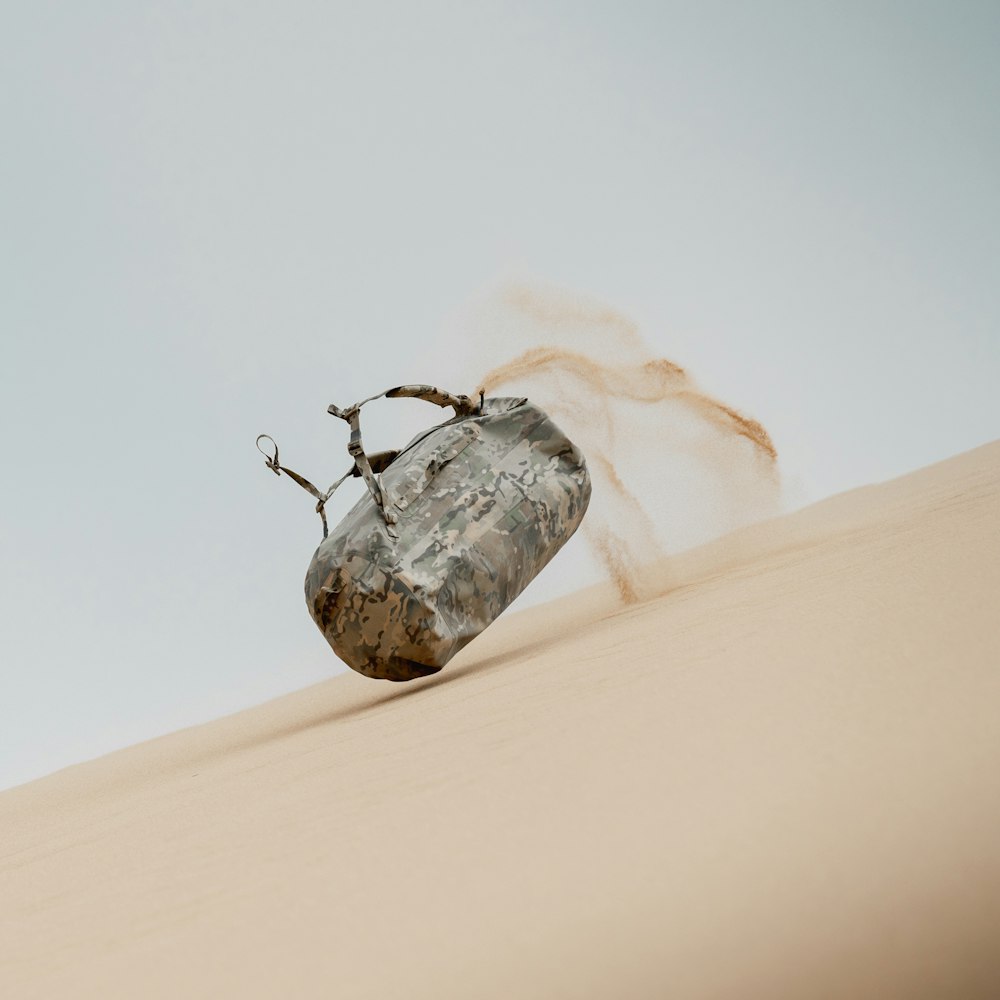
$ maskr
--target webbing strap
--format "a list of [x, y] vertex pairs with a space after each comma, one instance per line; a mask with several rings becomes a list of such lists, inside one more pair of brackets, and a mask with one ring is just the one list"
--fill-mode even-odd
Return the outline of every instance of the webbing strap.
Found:
[[[354, 461], [352, 467], [323, 493], [304, 477], [280, 464], [278, 445], [268, 434], [260, 434], [256, 441], [257, 448], [264, 457], [267, 467], [277, 475], [284, 473], [317, 500], [316, 509], [322, 520], [324, 538], [328, 537], [328, 526], [325, 511], [325, 504], [341, 484], [352, 476], [362, 476], [374, 502], [381, 512], [390, 538], [399, 538], [396, 526], [398, 517], [392, 503], [386, 498], [386, 488], [377, 475], [390, 465], [399, 452], [385, 452], [370, 456], [364, 451], [360, 427], [360, 410], [366, 403], [382, 398], [419, 398], [442, 407], [453, 406], [457, 417], [472, 416], [482, 411], [483, 397], [476, 401], [465, 395], [455, 395], [429, 385], [405, 385], [386, 390], [342, 410], [331, 403], [327, 412], [348, 422], [351, 429], [348, 451]], [[260, 447], [261, 440], [268, 440], [273, 447], [273, 456]]]
[[[325, 504], [341, 484], [349, 478], [357, 474], [354, 466], [339, 479], [331, 485], [325, 493], [321, 493], [312, 483], [292, 470], [280, 465], [278, 447], [273, 438], [266, 434], [260, 434], [256, 440], [256, 447], [265, 458], [266, 465], [277, 475], [284, 473], [317, 499], [316, 511], [320, 514], [322, 522], [324, 540], [328, 535], [328, 525], [325, 510]], [[269, 455], [260, 445], [262, 438], [270, 441], [274, 449], [273, 456]]]
[[398, 519], [392, 503], [387, 500], [385, 487], [376, 476], [363, 446], [360, 427], [360, 410], [365, 404], [381, 398], [419, 398], [442, 407], [452, 406], [457, 416], [470, 416], [482, 410], [482, 395], [478, 403], [464, 395], [456, 395], [429, 385], [418, 384], [394, 387], [342, 409], [333, 404], [328, 407], [329, 413], [350, 423], [351, 435], [348, 449], [369, 490], [371, 497], [382, 513], [388, 535], [394, 538], [399, 536], [395, 526]]
[[456, 395], [432, 386], [424, 385], [404, 385], [388, 390], [384, 393], [386, 398], [419, 398], [442, 407], [452, 406], [457, 416], [469, 416], [477, 412], [481, 407], [481, 399], [479, 405], [466, 395]]
[[360, 405], [350, 409], [346, 418], [350, 425], [351, 433], [348, 451], [366, 484], [372, 498], [382, 513], [388, 535], [393, 538], [398, 538], [398, 533], [395, 527], [398, 519], [391, 505], [386, 502], [384, 488], [376, 477], [363, 446], [360, 427]]
[[419, 398], [443, 408], [449, 406], [454, 407], [457, 416], [471, 416], [481, 409], [482, 395], [478, 403], [466, 395], [453, 394], [433, 386], [421, 384], [413, 384], [394, 387], [365, 399], [351, 406], [342, 409], [333, 404], [328, 407], [328, 412], [349, 422], [352, 411], [359, 410], [368, 403], [381, 398]]

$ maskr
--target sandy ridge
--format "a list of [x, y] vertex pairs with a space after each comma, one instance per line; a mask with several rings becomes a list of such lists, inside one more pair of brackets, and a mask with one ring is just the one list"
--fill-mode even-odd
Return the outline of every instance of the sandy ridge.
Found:
[[234, 716], [155, 740], [0, 794], [0, 994], [7, 996], [679, 997], [884, 996], [993, 996], [1000, 979], [993, 946], [1000, 928], [1000, 729], [994, 719], [1000, 691], [1000, 448], [998, 442], [887, 484], [848, 493], [677, 557], [660, 568], [666, 596], [624, 608], [602, 587], [501, 621], [441, 675], [398, 689], [346, 675]]

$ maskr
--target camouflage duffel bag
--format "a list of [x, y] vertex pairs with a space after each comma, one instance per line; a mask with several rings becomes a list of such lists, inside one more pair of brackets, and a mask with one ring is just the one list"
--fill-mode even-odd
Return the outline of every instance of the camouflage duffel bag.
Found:
[[[268, 435], [260, 435], [257, 444], [275, 474], [286, 473], [316, 498], [325, 534], [306, 575], [305, 594], [310, 613], [336, 654], [353, 669], [369, 677], [403, 681], [435, 673], [500, 615], [575, 532], [588, 506], [592, 486], [583, 456], [544, 412], [525, 399], [456, 396], [426, 385], [396, 387], [343, 410], [331, 405], [328, 412], [350, 423], [352, 468], [324, 493], [279, 463], [277, 446]], [[362, 405], [385, 396], [418, 398], [455, 410], [455, 417], [416, 436], [402, 451], [367, 455], [362, 444], [359, 418]], [[337, 487], [352, 475], [363, 478], [368, 491], [329, 534], [324, 506]], [[271, 441], [273, 456], [260, 447], [262, 440]]]

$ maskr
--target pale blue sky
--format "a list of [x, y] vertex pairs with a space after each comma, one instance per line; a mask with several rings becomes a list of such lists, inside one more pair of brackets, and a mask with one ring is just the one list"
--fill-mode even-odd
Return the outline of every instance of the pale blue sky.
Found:
[[[3, 449], [0, 710], [0, 786], [305, 685], [340, 669], [302, 607], [301, 580], [318, 532], [306, 498], [266, 473], [251, 443], [265, 429], [307, 470], [341, 468], [340, 439], [323, 410], [403, 381], [432, 381], [466, 345], [453, 342], [470, 303], [507, 278], [544, 281], [595, 297], [637, 319], [654, 348], [689, 368], [708, 389], [759, 418], [773, 432], [794, 503], [887, 478], [1000, 436], [1000, 6], [993, 2], [523, 3], [35, 3], [0, 6], [0, 229]], [[387, 416], [382, 433], [407, 431]]]

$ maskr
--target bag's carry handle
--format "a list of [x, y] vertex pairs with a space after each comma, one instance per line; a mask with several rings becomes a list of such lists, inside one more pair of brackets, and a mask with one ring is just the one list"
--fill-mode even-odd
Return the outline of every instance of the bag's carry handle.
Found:
[[351, 406], [342, 409], [332, 404], [327, 408], [329, 413], [349, 422], [351, 413], [359, 410], [368, 403], [381, 398], [419, 398], [442, 407], [452, 406], [457, 416], [470, 416], [480, 412], [482, 405], [482, 397], [477, 401], [465, 395], [456, 395], [429, 385], [415, 384], [395, 387], [367, 398]]
[[370, 495], [382, 514], [390, 537], [399, 537], [394, 527], [398, 518], [392, 505], [386, 501], [384, 488], [377, 478], [370, 459], [364, 450], [360, 427], [360, 409], [368, 403], [381, 398], [419, 398], [442, 407], [452, 406], [457, 417], [470, 416], [480, 412], [482, 404], [482, 395], [477, 403], [466, 395], [456, 395], [429, 385], [405, 385], [389, 389], [343, 409], [331, 404], [328, 408], [329, 413], [349, 423], [351, 432], [348, 450], [368, 488]]
[[[428, 385], [406, 385], [393, 388], [343, 409], [331, 404], [327, 412], [348, 422], [352, 430], [348, 450], [354, 460], [350, 469], [324, 492], [320, 491], [308, 480], [280, 464], [278, 446], [268, 434], [260, 434], [256, 441], [257, 448], [265, 458], [266, 466], [277, 475], [286, 474], [317, 500], [316, 510], [321, 516], [324, 538], [328, 537], [328, 526], [325, 511], [325, 504], [341, 484], [351, 477], [362, 477], [374, 501], [382, 513], [389, 536], [399, 537], [395, 527], [397, 517], [391, 505], [385, 502], [383, 488], [376, 475], [382, 473], [399, 454], [398, 450], [385, 451], [369, 456], [364, 451], [360, 429], [360, 409], [367, 403], [380, 398], [419, 398], [443, 407], [452, 406], [457, 416], [470, 416], [481, 412], [483, 397], [476, 401], [465, 395], [455, 395]], [[259, 445], [262, 440], [269, 440], [275, 452], [271, 455]]]

